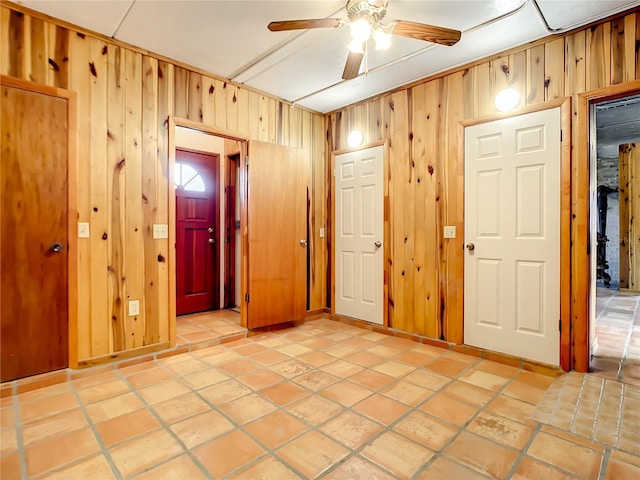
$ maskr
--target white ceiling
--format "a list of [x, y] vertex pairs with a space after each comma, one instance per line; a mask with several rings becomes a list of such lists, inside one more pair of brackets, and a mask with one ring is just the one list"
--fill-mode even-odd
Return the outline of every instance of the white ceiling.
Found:
[[385, 22], [400, 19], [457, 29], [463, 31], [461, 41], [452, 48], [394, 35], [390, 50], [380, 52], [370, 48], [367, 59], [368, 74], [364, 73], [365, 61], [357, 78], [345, 82], [341, 77], [348, 51], [349, 28], [272, 32], [267, 29], [269, 21], [333, 17], [346, 19], [345, 0], [290, 0], [286, 1], [252, 0], [21, 0], [16, 2], [62, 20], [199, 68], [234, 82], [247, 85], [299, 105], [325, 113], [425, 77], [554, 33], [567, 30], [639, 5], [637, 0], [390, 0]]

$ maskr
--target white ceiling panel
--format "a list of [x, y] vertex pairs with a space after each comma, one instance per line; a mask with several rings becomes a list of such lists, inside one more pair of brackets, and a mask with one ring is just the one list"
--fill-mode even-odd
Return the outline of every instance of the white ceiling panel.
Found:
[[555, 31], [564, 31], [582, 25], [589, 23], [605, 16], [608, 16], [635, 6], [640, 5], [640, 1], [624, 0], [582, 0], [578, 1], [562, 0], [536, 0], [540, 10], [546, 21], [549, 28]]
[[21, 0], [20, 3], [30, 8], [51, 16], [107, 36], [112, 36], [134, 0], [111, 0], [107, 1], [101, 0]]
[[194, 65], [221, 76], [228, 78], [263, 56], [268, 51], [296, 36], [295, 32], [275, 35], [266, 28], [270, 19], [310, 18], [324, 18], [333, 14], [342, 7], [343, 1], [224, 1], [156, 0], [146, 1], [136, 0], [115, 38], [189, 64]]

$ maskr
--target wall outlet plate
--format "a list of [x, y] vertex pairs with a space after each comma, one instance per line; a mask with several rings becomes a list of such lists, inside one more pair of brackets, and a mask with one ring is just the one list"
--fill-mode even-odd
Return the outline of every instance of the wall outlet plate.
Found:
[[456, 238], [456, 226], [444, 226], [443, 229], [443, 234], [444, 238]]
[[90, 229], [89, 222], [78, 222], [78, 238], [89, 238], [90, 236]]
[[129, 316], [135, 316], [139, 315], [140, 311], [140, 309], [139, 300], [131, 300], [133, 301], [129, 301], [128, 307], [129, 313], [128, 311]]
[[168, 237], [168, 225], [164, 224], [154, 224], [153, 227], [153, 238], [156, 239], [167, 239]]

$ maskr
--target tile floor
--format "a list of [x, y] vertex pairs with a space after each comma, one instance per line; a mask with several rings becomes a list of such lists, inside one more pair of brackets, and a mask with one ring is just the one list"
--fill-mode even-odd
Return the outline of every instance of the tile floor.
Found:
[[554, 379], [497, 363], [322, 319], [286, 329], [120, 368], [110, 368], [54, 385], [0, 399], [1, 439], [0, 476], [3, 480], [26, 478], [91, 479], [307, 479], [471, 479], [494, 478], [535, 479], [577, 478], [610, 479], [640, 478], [640, 457], [637, 444], [614, 446], [532, 420], [530, 416]]
[[640, 385], [640, 318], [639, 314], [640, 300], [640, 295], [633, 293], [620, 292], [616, 290], [604, 288], [597, 288], [596, 308], [595, 341], [592, 348], [591, 371], [600, 376], [633, 384]]
[[223, 339], [228, 337], [246, 333], [248, 330], [240, 325], [240, 316], [239, 312], [232, 310], [217, 310], [213, 311], [179, 316], [176, 321], [176, 346], [191, 345], [197, 344], [215, 339]]

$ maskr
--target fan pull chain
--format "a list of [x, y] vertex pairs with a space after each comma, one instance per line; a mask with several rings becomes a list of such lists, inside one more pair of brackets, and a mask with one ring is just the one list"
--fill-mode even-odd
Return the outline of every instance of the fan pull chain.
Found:
[[365, 43], [365, 57], [364, 59], [365, 63], [365, 67], [364, 72], [365, 76], [368, 76], [369, 71], [368, 66], [368, 54], [369, 46], [368, 48], [369, 42], [369, 40], [368, 39]]

